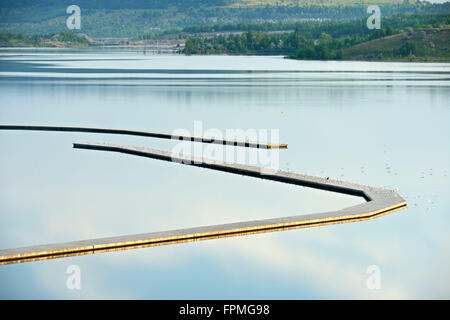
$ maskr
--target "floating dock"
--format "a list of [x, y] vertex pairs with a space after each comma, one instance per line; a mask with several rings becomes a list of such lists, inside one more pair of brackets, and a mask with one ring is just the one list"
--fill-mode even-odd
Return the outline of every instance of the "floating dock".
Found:
[[405, 200], [394, 191], [346, 182], [304, 175], [296, 173], [279, 171], [269, 171], [260, 167], [230, 163], [200, 158], [187, 157], [172, 153], [153, 149], [105, 144], [75, 143], [73, 148], [121, 153], [182, 164], [285, 183], [362, 197], [367, 202], [337, 211], [329, 212], [250, 221], [174, 230], [86, 240], [0, 250], [0, 264], [8, 264], [106, 252], [204, 240], [261, 233], [342, 223], [369, 220], [407, 207]]
[[88, 127], [52, 126], [30, 125], [0, 125], [0, 130], [16, 130], [39, 131], [51, 131], [68, 132], [91, 133], [126, 135], [128, 135], [164, 139], [177, 140], [225, 145], [230, 146], [238, 146], [251, 148], [270, 149], [287, 149], [287, 144], [271, 144], [260, 142], [235, 139], [225, 139], [213, 137], [209, 137], [188, 135], [181, 135], [170, 133], [151, 131], [120, 129], [100, 128]]

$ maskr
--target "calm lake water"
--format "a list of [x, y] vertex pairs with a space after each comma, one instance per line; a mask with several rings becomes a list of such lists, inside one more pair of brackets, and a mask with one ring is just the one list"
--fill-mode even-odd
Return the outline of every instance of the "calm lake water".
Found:
[[[280, 151], [277, 159], [279, 169], [398, 190], [408, 203], [407, 209], [370, 221], [100, 254], [11, 265], [0, 266], [0, 298], [82, 298], [215, 299], [432, 298], [450, 298], [450, 214], [450, 148], [450, 63], [384, 63], [292, 61], [280, 57], [147, 55], [133, 51], [19, 50], [5, 49], [0, 51], [0, 123], [106, 127], [173, 132], [182, 129], [191, 133], [200, 125], [203, 134], [231, 129], [268, 130], [267, 140], [273, 140], [271, 129], [278, 130], [280, 143], [288, 143], [289, 149]], [[362, 202], [358, 198], [126, 155], [73, 149], [72, 142], [103, 142], [172, 150], [177, 142], [135, 137], [70, 133], [0, 131], [0, 249], [86, 239], [335, 210]], [[66, 287], [67, 267], [77, 264], [81, 271], [81, 290], [71, 290]], [[367, 267], [377, 265], [381, 272], [381, 288], [373, 291], [367, 288]]]

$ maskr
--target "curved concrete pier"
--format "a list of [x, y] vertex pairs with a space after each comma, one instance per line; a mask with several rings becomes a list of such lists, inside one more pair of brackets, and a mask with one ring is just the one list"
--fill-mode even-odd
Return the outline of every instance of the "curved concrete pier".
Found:
[[125, 153], [132, 155], [173, 162], [264, 179], [363, 197], [367, 202], [337, 211], [321, 213], [251, 221], [175, 230], [87, 240], [10, 249], [0, 250], [0, 264], [7, 264], [105, 252], [203, 240], [261, 233], [366, 220], [375, 218], [402, 209], [406, 207], [406, 201], [394, 191], [351, 183], [303, 175], [295, 173], [278, 171], [269, 173], [259, 167], [227, 163], [205, 159], [196, 159], [158, 150], [105, 144], [84, 144], [76, 143], [73, 148]]

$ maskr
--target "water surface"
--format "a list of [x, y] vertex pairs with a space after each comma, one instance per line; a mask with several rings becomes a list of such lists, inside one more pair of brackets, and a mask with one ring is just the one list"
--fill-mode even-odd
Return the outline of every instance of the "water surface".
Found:
[[[274, 57], [147, 55], [133, 51], [21, 50], [0, 50], [0, 123], [108, 127], [171, 132], [177, 128], [194, 132], [195, 121], [201, 121], [203, 133], [216, 129], [224, 133], [228, 129], [279, 129], [280, 141], [290, 146], [279, 153], [279, 169], [397, 190], [408, 202], [408, 209], [371, 221], [101, 254], [4, 266], [0, 267], [0, 298], [257, 298], [269, 299], [340, 298], [449, 298], [450, 239], [449, 234], [449, 173], [450, 63], [378, 63], [297, 61]], [[104, 142], [172, 150], [177, 143], [146, 138], [71, 133], [3, 131], [0, 136], [0, 248], [5, 248], [249, 220], [335, 210], [362, 202], [358, 198], [126, 155], [72, 149], [72, 142]], [[66, 268], [75, 264], [81, 268], [82, 290], [68, 290]], [[381, 269], [381, 290], [368, 290], [366, 269], [375, 264]]]

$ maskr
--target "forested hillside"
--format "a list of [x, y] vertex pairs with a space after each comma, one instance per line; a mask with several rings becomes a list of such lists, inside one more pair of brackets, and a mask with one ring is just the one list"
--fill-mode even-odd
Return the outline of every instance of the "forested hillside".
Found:
[[446, 61], [450, 60], [449, 37], [450, 14], [422, 14], [416, 15], [398, 14], [391, 17], [383, 19], [381, 30], [369, 30], [365, 25], [365, 20], [320, 22], [307, 22], [297, 24], [295, 31], [282, 33], [256, 32], [251, 30], [246, 32], [217, 35], [212, 37], [198, 36], [189, 37], [186, 41], [184, 54], [272, 54], [285, 55], [295, 59], [330, 60], [350, 59], [355, 60], [385, 60]]
[[[380, 6], [383, 17], [387, 17], [397, 13], [442, 13], [450, 11], [448, 3], [443, 5], [432, 5], [428, 2], [397, 0], [281, 0], [98, 0], [80, 0], [75, 2], [81, 9], [81, 32], [93, 37], [127, 37], [134, 38], [144, 35], [154, 36], [168, 30], [175, 29], [179, 30], [186, 27], [204, 25], [248, 24], [266, 22], [287, 24], [307, 19], [322, 20], [349, 20], [367, 17], [367, 6], [376, 4]], [[29, 34], [49, 34], [67, 30], [66, 21], [68, 15], [66, 11], [67, 6], [73, 4], [73, 0], [2, 0], [0, 4], [0, 31]]]

